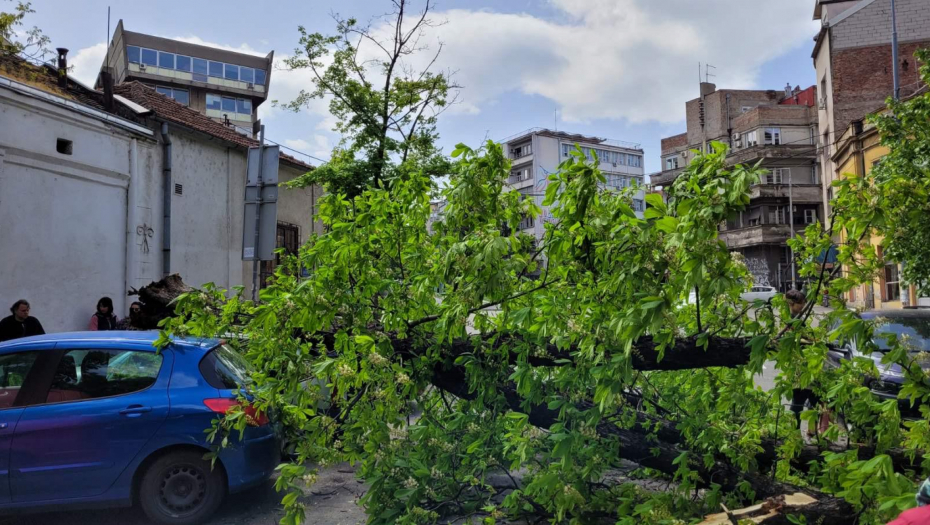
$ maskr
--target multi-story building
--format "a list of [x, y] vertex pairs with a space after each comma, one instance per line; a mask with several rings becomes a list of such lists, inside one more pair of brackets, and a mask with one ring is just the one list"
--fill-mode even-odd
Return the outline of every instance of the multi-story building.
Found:
[[751, 190], [751, 202], [745, 211], [734, 216], [721, 225], [720, 236], [731, 250], [742, 253], [756, 284], [774, 286], [783, 290], [797, 282], [797, 275], [792, 276], [791, 254], [786, 242], [790, 235], [823, 218], [817, 149], [818, 137], [814, 87], [803, 90], [787, 87], [784, 91], [764, 90], [717, 90], [714, 84], [702, 83], [700, 97], [686, 103], [687, 132], [662, 139], [662, 171], [649, 176], [652, 187], [670, 186], [697, 153], [703, 149], [709, 152], [713, 141], [728, 145], [727, 165], [752, 165], [761, 160], [768, 173]]
[[[273, 50], [264, 58], [125, 30], [120, 19], [109, 46], [108, 53], [101, 68], [101, 73], [109, 71], [115, 84], [138, 81], [152, 87], [158, 92], [215, 120], [250, 130], [257, 117], [257, 108], [267, 97], [273, 58]], [[99, 75], [95, 88], [105, 89], [103, 75]]]
[[[543, 212], [535, 219], [527, 217], [520, 226], [523, 231], [535, 235], [539, 241], [545, 232], [544, 223], [554, 220], [548, 206], [542, 206], [548, 182], [548, 176], [558, 170], [558, 165], [569, 157], [576, 144], [591, 160], [596, 155], [606, 180], [606, 187], [619, 190], [635, 185], [640, 187], [644, 185], [643, 150], [639, 144], [549, 130], [541, 128], [534, 128], [517, 134], [503, 141], [505, 153], [512, 161], [511, 173], [507, 182], [509, 189], [515, 189], [528, 198], [534, 198]], [[641, 189], [634, 195], [633, 206], [635, 212], [644, 212], [644, 193]]]
[[[814, 19], [821, 21], [822, 28], [816, 37], [812, 55], [819, 89], [818, 116], [822, 145], [823, 191], [828, 213], [832, 192], [831, 184], [840, 174], [839, 166], [833, 162], [839, 140], [850, 124], [883, 107], [886, 98], [893, 95], [892, 25], [891, 0], [815, 0]], [[901, 96], [906, 97], [920, 87], [918, 66], [913, 55], [918, 48], [930, 46], [930, 3], [926, 0], [896, 0], [896, 22]]]

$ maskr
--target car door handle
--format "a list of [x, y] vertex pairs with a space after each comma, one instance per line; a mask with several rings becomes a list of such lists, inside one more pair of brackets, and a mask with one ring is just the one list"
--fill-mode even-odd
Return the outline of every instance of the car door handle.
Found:
[[131, 405], [124, 409], [119, 412], [120, 415], [137, 415], [149, 412], [153, 409], [151, 407], [139, 405]]

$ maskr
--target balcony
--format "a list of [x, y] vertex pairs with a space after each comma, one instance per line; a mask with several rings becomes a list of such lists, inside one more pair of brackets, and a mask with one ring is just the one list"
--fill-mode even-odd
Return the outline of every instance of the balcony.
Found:
[[752, 164], [761, 159], [816, 159], [818, 156], [818, 146], [815, 144], [796, 144], [766, 145], [760, 144], [754, 146], [733, 150], [731, 151], [726, 160], [727, 164], [731, 166], [737, 164]]
[[[792, 200], [796, 203], [821, 203], [823, 199], [822, 194], [822, 187], [818, 184], [792, 184], [790, 191]], [[786, 184], [756, 184], [750, 188], [750, 198], [753, 200], [761, 198], [778, 199], [789, 199], [789, 186]]]
[[650, 184], [654, 186], [667, 186], [671, 184], [685, 168], [684, 166], [675, 169], [662, 171], [662, 172], [650, 174]]
[[720, 239], [726, 243], [728, 248], [732, 249], [743, 248], [756, 245], [769, 244], [784, 244], [790, 236], [790, 226], [787, 224], [767, 224], [763, 225], [753, 226], [731, 230], [721, 231], [719, 234]]

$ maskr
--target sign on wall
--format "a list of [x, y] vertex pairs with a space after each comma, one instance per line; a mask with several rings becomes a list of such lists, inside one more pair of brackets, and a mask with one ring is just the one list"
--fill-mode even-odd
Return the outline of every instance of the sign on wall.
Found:
[[[260, 260], [264, 261], [273, 260], [276, 240], [279, 153], [279, 146], [265, 146], [263, 155], [261, 147], [249, 148], [245, 198], [242, 260]], [[258, 234], [256, 239], [256, 229]]]

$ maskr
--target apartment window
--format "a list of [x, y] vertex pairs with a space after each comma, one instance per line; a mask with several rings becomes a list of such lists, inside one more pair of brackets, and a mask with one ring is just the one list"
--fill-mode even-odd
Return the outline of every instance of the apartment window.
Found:
[[757, 130], [753, 130], [745, 134], [746, 142], [746, 147], [750, 147], [758, 145]]
[[634, 155], [628, 155], [627, 157], [629, 161], [629, 165], [632, 167], [641, 167], [642, 165], [642, 159], [640, 156]]
[[171, 69], [175, 69], [175, 55], [170, 53], [163, 52], [159, 52], [159, 67]]
[[148, 49], [141, 49], [141, 63], [146, 65], [157, 66], [158, 58], [158, 54], [156, 51]]
[[893, 301], [900, 300], [901, 296], [899, 273], [897, 263], [890, 262], [885, 264], [884, 269], [884, 287], [885, 295], [883, 299], [885, 301]]
[[254, 70], [255, 79], [254, 84], [261, 85], [265, 86], [266, 80], [266, 74], [264, 70], [259, 70]]
[[223, 63], [210, 61], [209, 64], [209, 76], [221, 78], [223, 77]]
[[139, 63], [141, 56], [141, 49], [136, 46], [127, 46], [127, 58], [128, 62], [133, 63]]
[[206, 109], [218, 110], [222, 110], [222, 98], [218, 95], [208, 93], [206, 96]]
[[178, 70], [187, 72], [191, 71], [191, 57], [178, 55], [176, 57], [176, 69]]
[[222, 97], [222, 111], [232, 113], [236, 113], [236, 99], [228, 97]]
[[196, 58], [192, 58], [193, 68], [193, 73], [200, 75], [209, 75], [209, 63], [207, 60]]
[[511, 158], [516, 159], [532, 154], [532, 144], [526, 144], [521, 146], [515, 147], [510, 150], [511, 154]]
[[239, 80], [239, 70], [238, 66], [227, 64], [225, 64], [224, 74], [224, 78], [231, 80]]
[[[297, 255], [299, 247], [299, 227], [291, 224], [279, 222], [276, 227], [276, 249], [283, 249], [283, 256]], [[281, 264], [282, 254], [276, 252], [274, 261], [262, 261], [261, 268], [261, 278], [262, 286], [267, 286], [268, 280], [274, 273], [275, 268]]]
[[237, 103], [236, 107], [237, 113], [248, 115], [251, 115], [252, 107], [251, 100], [245, 99], [237, 99]]
[[239, 76], [239, 80], [243, 82], [252, 83], [254, 82], [254, 70], [250, 68], [244, 67], [240, 67]]
[[635, 212], [643, 212], [645, 209], [645, 203], [643, 200], [637, 199], [633, 199], [632, 202], [632, 207]]
[[530, 179], [530, 168], [525, 168], [513, 171], [512, 170], [509, 180], [511, 184], [524, 181]]
[[764, 135], [765, 145], [780, 145], [781, 143], [780, 128], [765, 128]]
[[666, 170], [678, 169], [678, 158], [676, 157], [671, 157], [666, 159], [666, 167], [665, 165]]
[[562, 156], [565, 157], [569, 157], [571, 152], [573, 148], [571, 144], [563, 143], [561, 146]]
[[787, 217], [788, 213], [787, 206], [779, 206], [773, 208], [769, 215], [770, 221], [768, 221], [772, 224], [787, 224]]
[[160, 86], [158, 86], [154, 89], [159, 93], [173, 99], [178, 102], [184, 105], [189, 105], [189, 94], [188, 90], [171, 88]]
[[786, 180], [790, 177], [790, 168], [774, 168], [770, 170], [767, 176], [767, 184], [784, 184]]
[[817, 214], [816, 209], [804, 209], [804, 224], [814, 224], [817, 220]]

